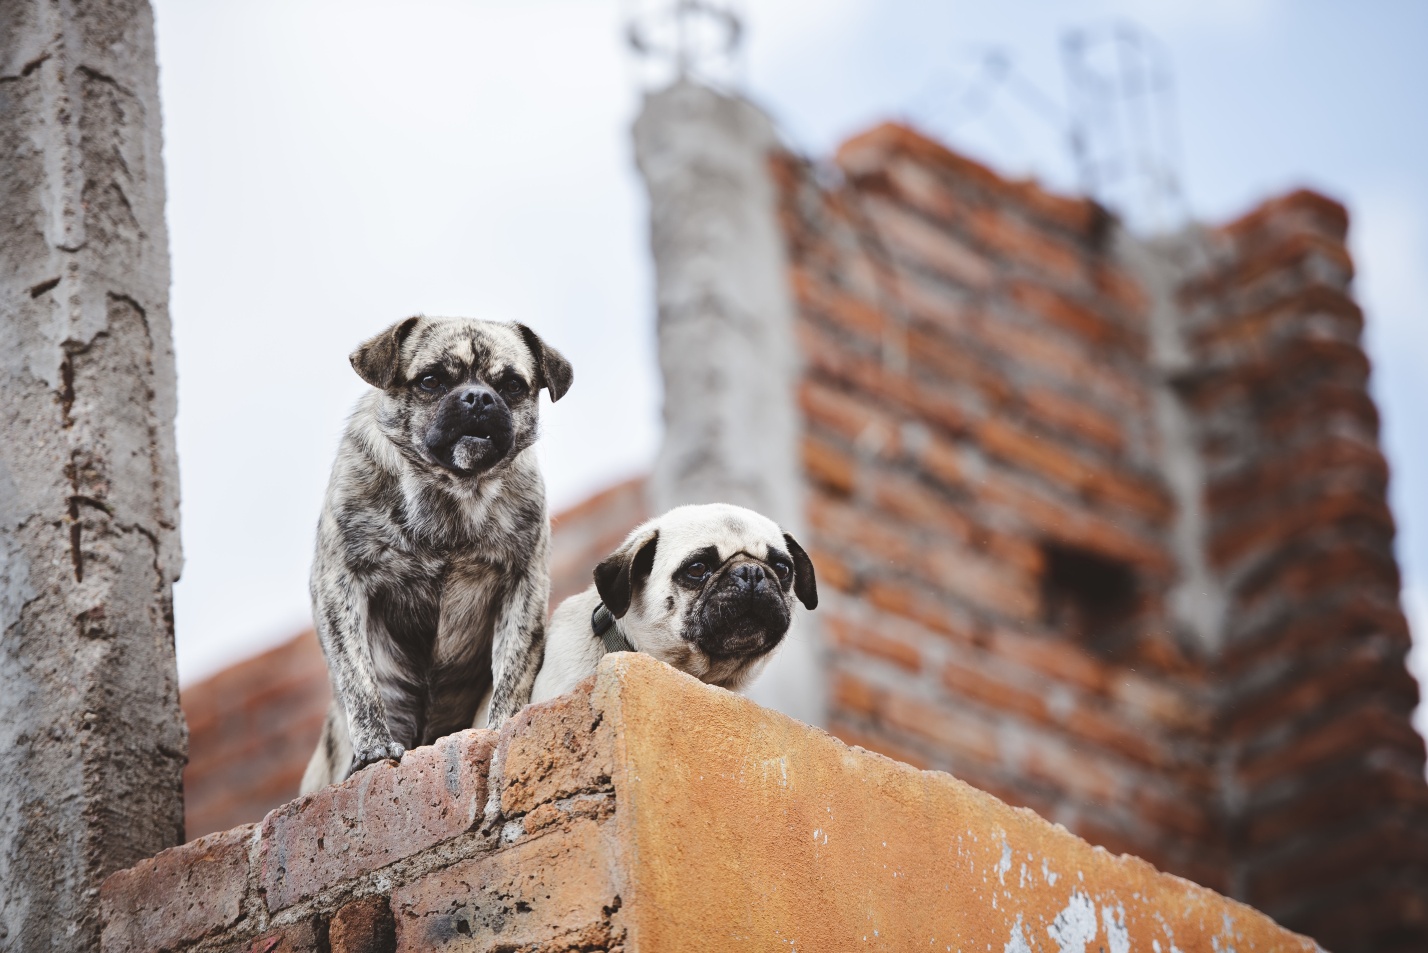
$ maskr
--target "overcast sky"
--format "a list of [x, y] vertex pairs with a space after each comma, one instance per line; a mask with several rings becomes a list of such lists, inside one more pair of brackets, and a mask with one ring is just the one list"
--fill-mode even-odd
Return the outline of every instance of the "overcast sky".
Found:
[[[639, 77], [620, 39], [629, 5], [612, 2], [343, 2], [155, 0], [165, 128], [186, 565], [175, 593], [180, 674], [186, 684], [287, 637], [308, 624], [306, 579], [316, 513], [345, 414], [363, 387], [345, 361], [356, 342], [411, 312], [526, 321], [573, 360], [577, 381], [569, 399], [544, 408], [543, 464], [555, 509], [649, 465], [658, 440], [659, 415], [644, 197], [633, 167], [628, 130], [639, 105]], [[1241, 213], [1269, 194], [1308, 184], [1347, 203], [1388, 454], [1409, 608], [1419, 632], [1428, 627], [1428, 315], [1428, 116], [1428, 4], [1239, 0], [980, 2], [878, 0], [773, 0], [740, 4], [746, 24], [741, 86], [774, 116], [795, 149], [826, 156], [843, 138], [885, 118], [909, 119], [1001, 169], [1071, 190], [1075, 174], [1054, 120], [1065, 95], [1059, 45], [1065, 31], [1128, 16], [1162, 40], [1176, 72], [1181, 177], [1191, 212], [1210, 223]], [[985, 48], [1006, 50], [1026, 84], [995, 97], [981, 115], [962, 107], [969, 66]]]

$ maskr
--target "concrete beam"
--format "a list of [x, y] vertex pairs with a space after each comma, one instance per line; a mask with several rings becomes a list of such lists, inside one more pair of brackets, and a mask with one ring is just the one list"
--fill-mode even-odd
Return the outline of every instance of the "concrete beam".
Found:
[[[784, 241], [776, 216], [776, 191], [767, 165], [778, 140], [770, 119], [747, 101], [683, 80], [648, 97], [634, 128], [635, 154], [650, 195], [651, 243], [655, 266], [660, 366], [663, 372], [665, 433], [650, 484], [652, 510], [659, 512], [684, 503], [728, 502], [758, 510], [798, 537], [804, 528], [803, 480], [798, 456], [800, 424], [795, 396], [800, 363], [793, 332], [794, 309], [788, 284]], [[824, 723], [824, 677], [816, 617], [804, 616], [750, 693], [756, 699], [811, 724]]]
[[0, 710], [0, 946], [29, 951], [98, 948], [98, 886], [107, 874], [183, 839], [181, 773], [188, 739], [177, 700], [171, 593], [181, 562], [177, 527], [178, 485], [174, 440], [175, 378], [168, 306], [169, 271], [153, 19], [147, 0], [2, 0], [0, 9], [0, 327]]

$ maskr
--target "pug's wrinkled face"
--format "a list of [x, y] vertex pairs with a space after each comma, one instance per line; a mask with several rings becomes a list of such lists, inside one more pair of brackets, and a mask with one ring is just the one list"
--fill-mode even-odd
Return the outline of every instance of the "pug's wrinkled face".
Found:
[[475, 476], [497, 469], [534, 443], [538, 433], [538, 391], [544, 386], [554, 402], [568, 390], [573, 377], [569, 363], [526, 326], [470, 319], [412, 317], [398, 323], [361, 345], [351, 356], [352, 365], [362, 378], [382, 391], [378, 414], [380, 427], [407, 458], [422, 467], [460, 477]]
[[725, 503], [678, 507], [636, 529], [617, 552], [595, 570], [596, 589], [632, 646], [703, 680], [730, 689], [740, 689], [754, 677], [789, 630], [796, 601], [813, 610], [818, 601], [812, 563], [800, 545], [772, 521], [751, 510]]

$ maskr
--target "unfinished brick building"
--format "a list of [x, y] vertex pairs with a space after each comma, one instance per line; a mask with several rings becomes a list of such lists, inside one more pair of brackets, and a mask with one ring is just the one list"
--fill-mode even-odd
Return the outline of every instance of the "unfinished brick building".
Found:
[[840, 595], [824, 618], [834, 690], [830, 726], [841, 737], [916, 764], [940, 768], [1099, 842], [1243, 899], [1336, 950], [1428, 948], [1428, 806], [1423, 743], [1409, 724], [1418, 692], [1403, 663], [1410, 639], [1400, 607], [1384, 466], [1360, 339], [1363, 317], [1351, 297], [1344, 208], [1307, 191], [1272, 201], [1232, 224], [1153, 244], [1128, 238], [1090, 200], [1053, 197], [1030, 183], [1011, 182], [906, 128], [885, 125], [846, 143], [836, 157], [843, 185], [823, 189], [801, 160], [776, 161], [803, 355], [804, 455], [818, 568]]
[[[827, 167], [775, 150], [766, 167], [784, 258], [768, 264], [784, 275], [799, 363], [792, 389], [802, 427], [800, 497], [824, 601], [819, 610], [829, 729], [840, 738], [920, 767], [940, 769], [1102, 844], [1246, 901], [1336, 951], [1428, 949], [1428, 803], [1423, 742], [1409, 724], [1418, 689], [1403, 665], [1410, 636], [1400, 610], [1386, 482], [1345, 241], [1347, 214], [1335, 201], [1303, 191], [1269, 202], [1233, 223], [1152, 242], [1131, 237], [1097, 204], [1007, 179], [912, 130], [888, 124], [848, 141]], [[260, 720], [240, 691], [222, 698], [217, 681], [191, 690], [190, 836], [253, 819], [282, 799], [272, 790], [246, 800], [208, 779], [219, 734]], [[638, 482], [617, 487], [555, 520], [556, 598], [580, 588], [596, 560], [651, 509]], [[196, 816], [204, 784], [227, 793], [223, 810]], [[217, 703], [251, 718], [195, 717]], [[715, 112], [749, 107], [703, 92]], [[299, 702], [321, 711], [321, 679]]]

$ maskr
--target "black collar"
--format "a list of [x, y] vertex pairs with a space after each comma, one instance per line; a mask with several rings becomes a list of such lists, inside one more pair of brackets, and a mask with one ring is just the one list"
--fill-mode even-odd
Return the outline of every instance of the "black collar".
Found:
[[632, 646], [620, 631], [615, 618], [601, 601], [596, 607], [592, 614], [591, 623], [595, 635], [601, 639], [605, 646], [607, 653], [635, 651]]

